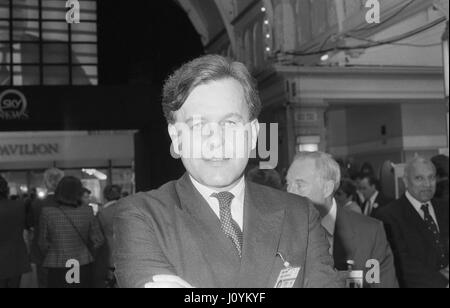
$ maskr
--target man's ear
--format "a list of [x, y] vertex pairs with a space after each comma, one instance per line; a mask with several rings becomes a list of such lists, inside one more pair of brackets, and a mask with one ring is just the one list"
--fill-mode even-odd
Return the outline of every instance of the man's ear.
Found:
[[176, 154], [180, 156], [181, 156], [181, 140], [177, 129], [175, 125], [171, 124], [169, 124], [168, 127], [168, 132], [170, 137], [172, 141], [173, 149], [175, 153]]
[[252, 150], [256, 149], [259, 133], [260, 129], [260, 125], [258, 120], [256, 119], [252, 121], [250, 125], [251, 127], [251, 150]]
[[408, 181], [406, 173], [402, 178], [403, 180], [403, 182], [405, 186], [405, 188], [408, 188]]
[[325, 196], [330, 197], [334, 197], [335, 183], [332, 181], [326, 181], [324, 185], [324, 190]]

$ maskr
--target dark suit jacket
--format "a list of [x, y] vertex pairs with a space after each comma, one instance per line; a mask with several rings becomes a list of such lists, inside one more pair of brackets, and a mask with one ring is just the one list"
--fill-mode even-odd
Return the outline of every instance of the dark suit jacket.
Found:
[[[378, 204], [378, 207], [376, 208], [372, 208], [372, 213], [371, 211], [370, 217], [377, 217], [377, 213], [383, 208], [387, 206], [388, 204], [392, 202], [392, 200], [383, 195], [380, 191], [376, 199], [375, 200], [374, 204]], [[364, 203], [362, 210], [363, 214], [365, 209], [365, 205]]]
[[[423, 220], [406, 197], [404, 195], [402, 198], [394, 202], [384, 209], [379, 212], [378, 216], [385, 224], [389, 241], [394, 252], [397, 271], [397, 275], [401, 287], [416, 288], [429, 287], [433, 288], [438, 287], [447, 287], [448, 281], [444, 276], [439, 273], [440, 267], [440, 259], [439, 252], [434, 243], [433, 237], [427, 228]], [[441, 234], [441, 239], [446, 247], [446, 259], [448, 264], [449, 219], [448, 210], [448, 204], [439, 203], [434, 201], [432, 203], [436, 214]]]
[[151, 282], [153, 275], [162, 274], [177, 275], [196, 287], [227, 288], [273, 288], [284, 263], [277, 255], [279, 251], [292, 266], [300, 266], [301, 270], [295, 284], [296, 287], [338, 287], [343, 285], [333, 267], [332, 257], [328, 254], [329, 246], [320, 224], [318, 214], [309, 202], [302, 198], [252, 183], [246, 181], [246, 188], [244, 206], [244, 238], [242, 260], [237, 256], [231, 242], [221, 230], [220, 221], [206, 202], [190, 181], [189, 177], [186, 173], [180, 180], [166, 184], [157, 190], [136, 195], [123, 200], [114, 221], [114, 236], [115, 240], [114, 257], [118, 282], [121, 287], [143, 287], [147, 282]]
[[364, 277], [369, 269], [366, 266], [367, 261], [372, 259], [378, 261], [380, 265], [380, 284], [372, 284], [370, 285], [365, 282], [365, 287], [380, 288], [397, 288], [398, 284], [395, 271], [393, 254], [386, 237], [383, 225], [380, 221], [351, 211], [339, 208], [337, 213], [333, 255], [336, 268], [340, 271], [347, 271], [347, 261], [352, 259], [355, 263], [354, 270], [360, 270], [364, 271]]
[[25, 207], [23, 203], [16, 201], [11, 201], [6, 199], [4, 200], [0, 200], [0, 279], [14, 278], [30, 271], [30, 267], [28, 255], [23, 235], [26, 223], [26, 216]]

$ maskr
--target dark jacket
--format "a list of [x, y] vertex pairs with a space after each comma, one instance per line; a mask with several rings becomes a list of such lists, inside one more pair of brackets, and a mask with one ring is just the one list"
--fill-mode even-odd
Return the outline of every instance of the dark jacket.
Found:
[[30, 271], [30, 267], [28, 255], [23, 235], [26, 224], [26, 214], [24, 204], [18, 201], [12, 201], [4, 199], [0, 201], [0, 279], [4, 279], [16, 277]]
[[282, 260], [276, 253], [280, 253], [293, 266], [301, 268], [294, 287], [338, 287], [343, 285], [333, 267], [332, 257], [328, 254], [329, 245], [319, 221], [318, 213], [306, 199], [246, 181], [244, 208], [244, 236], [241, 260], [234, 252], [234, 246], [222, 231], [220, 221], [198, 191], [194, 187], [187, 173], [180, 180], [168, 183], [157, 190], [132, 196], [119, 202], [120, 207], [114, 221], [115, 250], [114, 256], [118, 281], [121, 287], [143, 287], [147, 282], [151, 282], [154, 275], [163, 274], [177, 275], [195, 287], [222, 288], [234, 288], [251, 287], [255, 288], [274, 287], [277, 278], [284, 266]]
[[[372, 207], [372, 211], [371, 212], [370, 217], [377, 217], [377, 213], [383, 208], [393, 201], [385, 196], [383, 196], [385, 195], [381, 192], [380, 191], [376, 199], [375, 200], [374, 205], [377, 205]], [[362, 210], [363, 213], [365, 213], [365, 208], [366, 204], [364, 204]]]
[[[402, 198], [394, 202], [378, 213], [378, 218], [384, 222], [389, 240], [394, 253], [398, 279], [401, 287], [416, 288], [424, 288], [428, 287], [433, 288], [446, 287], [449, 282], [440, 272], [441, 259], [432, 234], [428, 229], [424, 221], [409, 201], [405, 195]], [[438, 223], [440, 230], [441, 241], [445, 244], [446, 249], [445, 253], [448, 266], [449, 217], [448, 210], [448, 204], [432, 201]]]

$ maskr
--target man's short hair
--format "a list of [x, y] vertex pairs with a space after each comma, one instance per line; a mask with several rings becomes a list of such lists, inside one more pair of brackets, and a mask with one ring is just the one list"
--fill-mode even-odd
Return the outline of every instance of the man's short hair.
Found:
[[105, 187], [103, 194], [104, 194], [104, 198], [109, 202], [110, 201], [115, 201], [121, 199], [122, 195], [122, 190], [120, 186], [116, 185], [109, 185]]
[[52, 168], [45, 171], [43, 176], [45, 185], [49, 191], [54, 192], [56, 189], [59, 183], [64, 176], [64, 172], [61, 170], [56, 168]]
[[354, 201], [356, 198], [357, 189], [355, 184], [349, 179], [343, 179], [340, 184], [338, 191], [341, 191], [348, 197], [352, 196]]
[[436, 168], [434, 164], [433, 164], [431, 160], [425, 158], [420, 156], [417, 156], [407, 162], [405, 168], [404, 173], [405, 177], [406, 177], [410, 176], [412, 171], [417, 163], [420, 163], [430, 165], [434, 171], [435, 172], [436, 172]]
[[230, 59], [217, 55], [208, 55], [196, 59], [184, 65], [168, 78], [164, 85], [162, 103], [163, 111], [168, 123], [174, 124], [175, 120], [174, 113], [181, 108], [193, 90], [198, 86], [212, 82], [230, 78], [239, 82], [243, 88], [246, 102], [249, 108], [249, 114], [250, 120], [256, 119], [259, 115], [261, 108], [261, 103], [255, 81], [245, 66], [245, 65], [239, 62], [235, 62]]
[[317, 171], [318, 171], [319, 175], [323, 181], [332, 181], [334, 184], [334, 193], [338, 191], [340, 185], [341, 179], [341, 170], [339, 164], [333, 159], [331, 155], [321, 152], [302, 152], [297, 154], [294, 160], [295, 161], [311, 159], [315, 162]]

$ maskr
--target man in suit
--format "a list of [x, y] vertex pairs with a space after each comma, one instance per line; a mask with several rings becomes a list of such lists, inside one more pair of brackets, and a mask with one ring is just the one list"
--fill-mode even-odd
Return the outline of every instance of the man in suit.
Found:
[[385, 224], [388, 237], [394, 252], [398, 277], [401, 287], [414, 288], [421, 288], [428, 287], [432, 288], [449, 286], [449, 256], [448, 251], [449, 235], [449, 224], [448, 203], [439, 202], [433, 199], [436, 188], [436, 171], [431, 161], [418, 157], [408, 163], [405, 169], [404, 181], [407, 188], [405, 195], [379, 212], [378, 216]]
[[379, 281], [376, 272], [374, 279], [369, 281], [365, 279], [364, 287], [387, 288], [394, 288], [398, 287], [395, 271], [393, 255], [387, 240], [382, 223], [376, 220], [339, 207], [334, 199], [334, 195], [339, 188], [341, 177], [340, 166], [329, 155], [319, 152], [313, 153], [301, 153], [297, 155], [288, 172], [287, 179], [289, 192], [308, 198], [315, 204], [322, 218], [321, 222], [327, 234], [335, 264], [337, 270], [345, 272], [348, 268], [348, 262], [353, 260], [353, 270], [363, 271], [365, 277], [369, 270], [373, 270], [373, 266], [367, 262], [375, 259], [379, 264]]
[[253, 80], [244, 65], [219, 56], [210, 55], [196, 59], [177, 70], [167, 81], [164, 88], [163, 109], [169, 124], [169, 131], [176, 154], [180, 155], [187, 172], [180, 180], [168, 183], [155, 191], [139, 194], [122, 200], [114, 222], [114, 258], [119, 287], [189, 287], [234, 288], [247, 287], [258, 288], [273, 287], [277, 284], [277, 278], [287, 262], [296, 271], [290, 270], [292, 280], [282, 282], [295, 287], [335, 287], [341, 285], [334, 270], [325, 235], [320, 226], [317, 212], [305, 199], [246, 181], [243, 175], [252, 149], [256, 147], [259, 125], [257, 119], [261, 105]]
[[379, 181], [372, 175], [363, 175], [358, 183], [358, 190], [362, 195], [364, 199], [363, 210], [364, 215], [371, 217], [376, 217], [377, 212], [382, 208], [389, 204], [390, 200], [382, 194], [379, 190]]
[[14, 201], [8, 200], [9, 189], [6, 180], [0, 176], [0, 288], [19, 288], [22, 275], [30, 271], [30, 267], [27, 250], [23, 236], [23, 233], [26, 227], [26, 217], [24, 204], [18, 201]]

